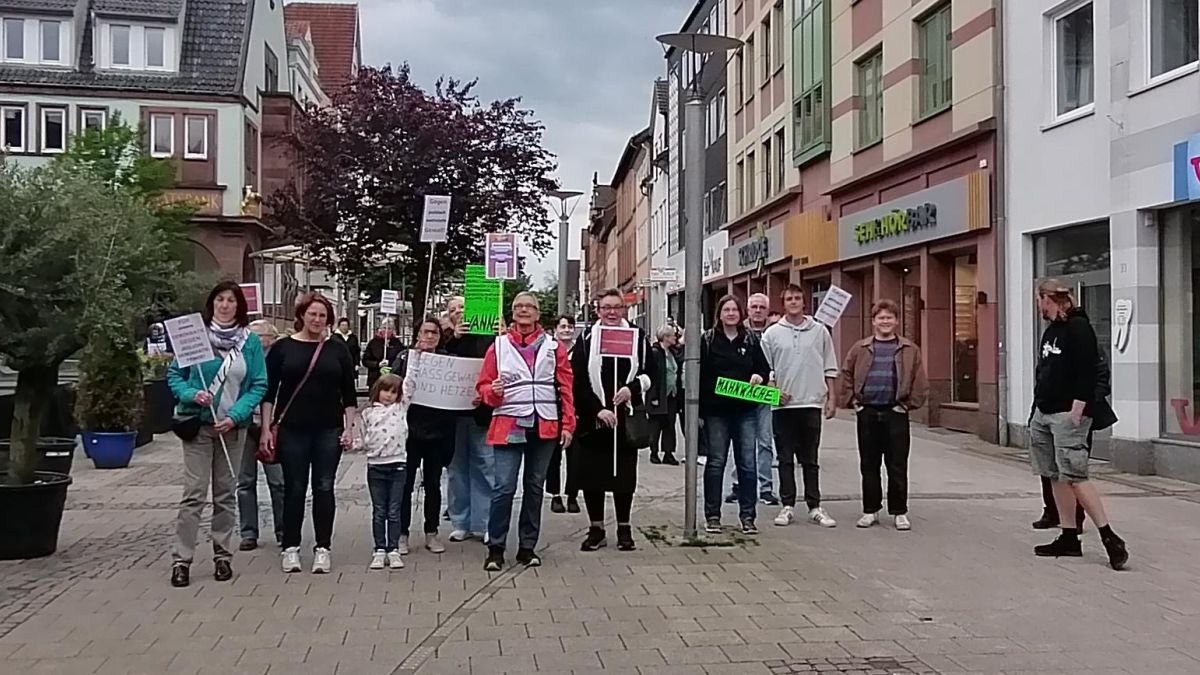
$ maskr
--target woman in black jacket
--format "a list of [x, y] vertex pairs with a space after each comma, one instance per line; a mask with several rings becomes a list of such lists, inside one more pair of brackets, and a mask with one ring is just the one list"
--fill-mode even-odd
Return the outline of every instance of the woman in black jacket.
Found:
[[667, 325], [657, 331], [657, 341], [652, 348], [655, 360], [659, 367], [656, 378], [647, 396], [646, 410], [649, 417], [651, 438], [650, 462], [655, 465], [660, 463], [675, 466], [679, 464], [675, 456], [677, 440], [676, 431], [676, 421], [682, 399], [683, 384], [681, 360], [676, 357], [675, 350], [678, 334], [674, 326]]
[[[707, 441], [707, 460], [704, 473], [704, 505], [707, 533], [720, 533], [721, 527], [722, 483], [732, 441], [739, 484], [753, 486], [757, 482], [756, 463], [757, 404], [717, 395], [714, 391], [719, 377], [761, 386], [770, 377], [770, 368], [757, 338], [745, 328], [746, 311], [742, 302], [735, 296], [727, 295], [717, 304], [716, 326], [703, 334], [701, 346], [700, 381], [700, 415]], [[753, 490], [739, 491], [739, 516], [743, 533], [756, 534], [756, 496]]]

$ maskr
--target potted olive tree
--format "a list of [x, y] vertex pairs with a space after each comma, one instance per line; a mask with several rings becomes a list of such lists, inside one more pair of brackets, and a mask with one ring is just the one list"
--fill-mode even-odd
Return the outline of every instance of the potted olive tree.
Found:
[[0, 357], [17, 373], [8, 470], [0, 475], [0, 560], [50, 555], [55, 549], [70, 476], [37, 471], [39, 428], [46, 404], [57, 382], [59, 366], [97, 337], [113, 338], [144, 313], [174, 272], [169, 233], [163, 228], [145, 194], [124, 188], [120, 182], [102, 180], [88, 165], [68, 156], [45, 166], [24, 170], [0, 158], [0, 247], [5, 257], [0, 267]]
[[83, 351], [76, 407], [76, 415], [81, 428], [84, 446], [97, 469], [127, 468], [132, 458], [144, 407], [142, 368], [135, 346], [124, 336], [95, 335]]

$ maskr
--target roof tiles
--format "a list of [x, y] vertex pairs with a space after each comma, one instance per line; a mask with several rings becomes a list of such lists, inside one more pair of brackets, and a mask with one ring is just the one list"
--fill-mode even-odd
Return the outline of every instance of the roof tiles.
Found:
[[318, 76], [322, 89], [331, 95], [343, 88], [353, 77], [358, 55], [359, 15], [358, 5], [346, 3], [317, 3], [300, 2], [287, 4], [284, 9], [285, 17], [289, 22], [306, 20], [310, 25], [312, 40], [319, 68]]

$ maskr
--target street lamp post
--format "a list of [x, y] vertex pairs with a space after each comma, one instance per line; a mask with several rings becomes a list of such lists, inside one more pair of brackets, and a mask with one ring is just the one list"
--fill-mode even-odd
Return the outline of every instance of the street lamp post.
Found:
[[[685, 276], [685, 327], [684, 384], [685, 406], [684, 426], [686, 450], [685, 473], [685, 510], [684, 537], [693, 539], [697, 534], [697, 494], [699, 435], [699, 372], [700, 364], [703, 225], [700, 217], [703, 207], [704, 100], [700, 85], [701, 74], [697, 71], [688, 92], [684, 111], [686, 172], [684, 189], [686, 201], [681, 220], [684, 224]], [[741, 48], [742, 42], [737, 39], [719, 35], [692, 33], [663, 34], [655, 38], [664, 45], [691, 54], [722, 54]]]
[[569, 262], [568, 249], [570, 236], [569, 221], [573, 208], [569, 213], [566, 201], [580, 197], [583, 193], [578, 191], [557, 189], [548, 191], [547, 195], [560, 201], [555, 211], [559, 221], [558, 267], [559, 271], [558, 288], [558, 314], [567, 314], [567, 279]]

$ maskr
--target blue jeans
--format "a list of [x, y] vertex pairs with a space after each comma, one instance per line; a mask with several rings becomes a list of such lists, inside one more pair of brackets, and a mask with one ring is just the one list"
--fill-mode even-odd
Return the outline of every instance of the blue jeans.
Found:
[[522, 501], [519, 519], [519, 549], [534, 549], [539, 539], [544, 491], [545, 478], [556, 441], [537, 438], [535, 430], [527, 433], [526, 443], [495, 446], [494, 451], [495, 457], [496, 483], [491, 502], [488, 531], [489, 546], [506, 547], [519, 475], [524, 462]]
[[[732, 441], [734, 457], [739, 483], [744, 486], [753, 485], [756, 479], [756, 428], [757, 410], [752, 408], [710, 415], [704, 418], [707, 441], [707, 459], [704, 472], [704, 507], [706, 519], [720, 518], [721, 512], [723, 478], [729, 455], [729, 448]], [[753, 490], [738, 490], [739, 516], [742, 521], [756, 519], [757, 496]]]
[[453, 530], [463, 530], [469, 533], [484, 533], [488, 526], [488, 518], [495, 482], [495, 460], [493, 448], [486, 442], [487, 428], [479, 426], [471, 415], [458, 418], [455, 451], [448, 469], [448, 510]]
[[298, 547], [301, 543], [306, 499], [311, 472], [313, 524], [315, 547], [330, 549], [336, 506], [333, 492], [337, 468], [341, 457], [340, 437], [342, 429], [296, 429], [283, 426], [279, 431], [277, 452], [283, 471], [285, 482], [284, 518], [283, 529], [284, 538], [282, 544], [284, 548]]
[[[237, 488], [237, 497], [240, 525], [240, 534], [243, 539], [259, 540], [258, 478], [258, 469], [259, 463], [256, 457], [261, 431], [254, 426], [247, 435], [246, 446], [243, 450]], [[263, 464], [262, 469], [267, 481], [272, 508], [274, 531], [277, 543], [282, 543], [284, 496], [284, 480], [282, 467], [278, 464]]]
[[[772, 407], [767, 405], [756, 407], [756, 433], [758, 494], [763, 495], [773, 492], [772, 469], [775, 459], [775, 450], [772, 421]], [[740, 491], [740, 482], [735, 469], [732, 473], [734, 491]]]
[[372, 504], [372, 529], [375, 549], [389, 552], [397, 550], [401, 533], [401, 509], [406, 479], [406, 465], [402, 462], [380, 465], [368, 465], [367, 474], [367, 482]]

